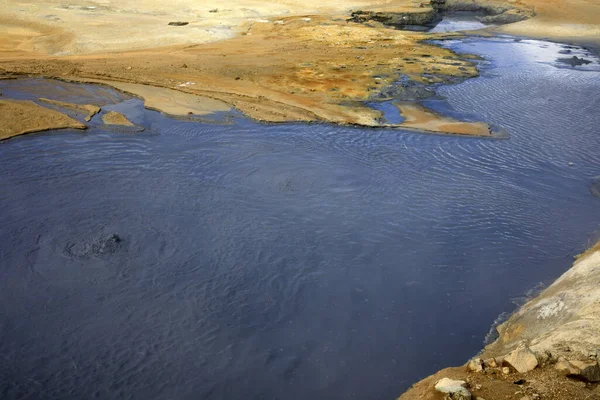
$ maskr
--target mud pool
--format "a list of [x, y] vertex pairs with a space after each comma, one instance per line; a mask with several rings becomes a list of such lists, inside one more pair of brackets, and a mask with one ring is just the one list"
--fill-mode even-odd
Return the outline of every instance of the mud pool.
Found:
[[[494, 319], [540, 282], [548, 284], [571, 265], [573, 257], [597, 236], [600, 202], [588, 190], [600, 172], [600, 65], [597, 57], [580, 48], [537, 41], [496, 38], [444, 43], [458, 50], [483, 55], [481, 77], [438, 89], [439, 96], [423, 102], [439, 112], [503, 126], [510, 134], [510, 140], [483, 140], [409, 132], [298, 124], [262, 125], [234, 115], [224, 117], [225, 124], [180, 121], [144, 109], [141, 102], [108, 89], [83, 84], [72, 102], [98, 96], [146, 130], [135, 134], [103, 128], [97, 115], [87, 133], [64, 131], [23, 136], [0, 143], [0, 382], [1, 399], [393, 399], [417, 380], [445, 366], [460, 364], [478, 351]], [[32, 98], [52, 96], [60, 86], [50, 80], [0, 81], [3, 97]], [[559, 62], [565, 49], [592, 62], [579, 67]]]

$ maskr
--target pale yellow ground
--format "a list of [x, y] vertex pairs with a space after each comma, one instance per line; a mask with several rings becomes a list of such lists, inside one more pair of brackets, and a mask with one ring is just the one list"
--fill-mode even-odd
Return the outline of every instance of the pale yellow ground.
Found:
[[536, 18], [500, 27], [497, 31], [510, 34], [542, 38], [588, 43], [600, 46], [600, 1], [596, 0], [520, 0], [516, 2], [533, 8], [536, 13]]
[[[262, 0], [231, 0], [226, 2], [214, 0], [201, 1], [195, 0], [103, 0], [93, 1], [77, 0], [73, 1], [47, 0], [2, 0], [0, 14], [0, 33], [10, 33], [9, 40], [0, 41], [0, 50], [31, 51], [60, 55], [109, 52], [158, 47], [176, 44], [197, 44], [226, 39], [240, 33], [241, 29], [249, 23], [267, 23], [270, 18], [297, 15], [322, 14], [346, 14], [349, 10], [389, 3], [389, 0], [307, 0], [303, 1], [293, 0], [266, 1]], [[172, 27], [167, 24], [177, 21], [190, 22], [186, 27]]]

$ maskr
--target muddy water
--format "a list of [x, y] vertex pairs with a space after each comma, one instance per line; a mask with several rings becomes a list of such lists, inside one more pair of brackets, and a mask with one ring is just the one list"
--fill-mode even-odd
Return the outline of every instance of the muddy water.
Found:
[[[600, 96], [598, 61], [578, 68], [555, 62], [564, 47], [541, 42], [505, 39], [446, 44], [461, 50], [483, 54], [482, 77], [439, 90], [448, 100], [428, 99], [429, 107], [460, 117], [467, 115], [508, 128], [511, 140], [481, 140], [403, 132], [314, 125], [261, 125], [239, 118], [229, 126], [177, 121], [142, 108], [141, 102], [104, 93], [113, 106], [147, 129], [135, 135], [102, 129], [97, 116], [88, 132], [53, 132], [26, 136], [0, 143], [0, 351], [0, 398], [65, 399], [393, 399], [414, 381], [442, 367], [461, 363], [478, 350], [495, 316], [514, 307], [512, 301], [540, 282], [550, 282], [564, 271], [598, 228], [600, 202], [589, 193], [589, 185], [600, 172]], [[0, 82], [4, 95], [29, 97], [16, 81]]]

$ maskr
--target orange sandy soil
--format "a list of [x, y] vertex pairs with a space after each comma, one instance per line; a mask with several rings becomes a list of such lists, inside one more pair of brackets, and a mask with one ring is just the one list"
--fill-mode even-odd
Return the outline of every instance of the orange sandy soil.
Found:
[[[234, 107], [253, 119], [272, 122], [297, 121], [319, 121], [370, 126], [380, 126], [380, 113], [365, 106], [361, 103], [403, 74], [415, 80], [423, 80], [422, 73], [436, 74], [442, 82], [448, 76], [472, 77], [477, 75], [475, 67], [449, 50], [426, 44], [422, 40], [441, 36], [388, 29], [377, 23], [358, 24], [346, 21], [352, 9], [421, 12], [429, 6], [425, 0], [337, 0], [329, 2], [289, 0], [275, 3], [258, 0], [233, 0], [224, 7], [221, 2], [181, 0], [174, 4], [154, 0], [80, 1], [65, 3], [55, 0], [5, 0], [0, 16], [0, 77], [21, 74], [113, 83], [151, 85], [200, 96], [201, 105], [194, 105], [206, 112]], [[569, 35], [592, 41], [598, 25], [598, 2], [594, 0], [508, 0], [513, 6], [536, 10], [538, 16], [532, 20], [498, 28], [509, 32], [530, 34], [543, 32], [548, 37]], [[160, 110], [171, 103], [169, 96], [164, 96], [152, 106]], [[190, 22], [185, 26], [168, 26], [173, 21]], [[496, 0], [480, 0], [501, 3]]]
[[49, 130], [70, 128], [73, 129], [86, 129], [85, 125], [59, 112], [42, 107], [30, 101], [0, 100], [0, 133], [0, 141], [11, 137], [34, 132]]
[[117, 112], [111, 111], [102, 116], [102, 118], [103, 122], [107, 125], [116, 125], [133, 127], [135, 125], [130, 121], [122, 114]]
[[88, 104], [83, 104], [83, 105], [66, 102], [49, 99], [43, 98], [39, 98], [38, 100], [40, 103], [67, 109], [73, 111], [77, 113], [83, 113], [85, 116], [85, 121], [90, 121], [92, 117], [101, 111], [100, 107], [94, 105]]
[[[294, 5], [288, 14], [297, 13], [301, 15], [281, 17], [261, 9], [266, 2], [256, 2], [259, 18], [246, 18], [232, 22], [235, 33], [231, 38], [214, 42], [198, 33], [197, 25], [204, 26], [206, 18], [217, 18], [222, 12], [227, 22], [226, 11], [197, 13], [154, 16], [150, 23], [146, 14], [101, 9], [96, 18], [91, 11], [54, 6], [43, 10], [39, 4], [27, 8], [7, 7], [16, 14], [9, 18], [4, 10], [0, 23], [5, 40], [0, 45], [0, 75], [25, 74], [69, 79], [142, 84], [167, 88], [219, 101], [217, 109], [223, 109], [223, 103], [234, 107], [254, 119], [272, 122], [297, 121], [324, 121], [344, 124], [379, 125], [380, 113], [362, 105], [363, 101], [404, 74], [420, 81], [422, 73], [434, 73], [443, 76], [473, 77], [478, 73], [473, 64], [460, 58], [451, 51], [420, 42], [430, 36], [426, 34], [397, 31], [375, 24], [366, 25], [347, 22], [349, 6], [364, 7], [395, 3], [398, 10], [420, 10], [416, 0], [406, 0], [401, 2], [379, 1], [335, 2], [324, 10], [309, 2], [307, 7], [298, 2], [285, 2]], [[140, 15], [139, 31], [132, 32], [132, 38], [127, 43], [115, 42], [114, 32], [136, 15]], [[183, 44], [155, 47], [163, 42], [152, 30], [176, 33]], [[178, 27], [168, 26], [171, 20], [190, 21], [190, 25]], [[101, 7], [94, 2], [78, 2], [90, 7]], [[321, 13], [316, 15], [302, 15], [306, 10]], [[197, 35], [201, 44], [189, 43]], [[133, 46], [135, 50], [120, 50], [127, 45]], [[48, 22], [48, 18], [61, 18], [59, 22]], [[98, 37], [92, 37], [93, 28], [97, 29]], [[109, 31], [106, 26], [112, 24], [114, 29]], [[8, 0], [9, 6], [18, 3]], [[87, 20], [92, 26], [82, 25]]]

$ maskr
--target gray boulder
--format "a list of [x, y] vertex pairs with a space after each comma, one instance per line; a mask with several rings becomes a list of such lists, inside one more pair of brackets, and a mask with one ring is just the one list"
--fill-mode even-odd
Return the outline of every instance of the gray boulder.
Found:
[[600, 367], [597, 361], [593, 360], [587, 360], [581, 361], [577, 360], [569, 361], [569, 363], [580, 371], [578, 374], [574, 374], [575, 376], [588, 382], [600, 382]]

